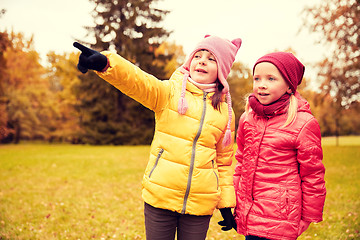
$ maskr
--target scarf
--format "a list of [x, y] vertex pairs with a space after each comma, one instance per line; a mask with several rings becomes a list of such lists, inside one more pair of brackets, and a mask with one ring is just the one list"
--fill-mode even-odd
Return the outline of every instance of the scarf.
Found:
[[291, 95], [287, 93], [286, 93], [279, 98], [279, 99], [272, 103], [268, 105], [264, 105], [260, 103], [253, 93], [249, 95], [249, 102], [250, 106], [255, 113], [260, 116], [266, 117], [271, 116], [273, 116], [281, 110], [288, 106], [290, 97]]
[[189, 77], [188, 76], [188, 81], [192, 83], [200, 89], [205, 92], [215, 92], [216, 83], [206, 84], [199, 83], [193, 80]]

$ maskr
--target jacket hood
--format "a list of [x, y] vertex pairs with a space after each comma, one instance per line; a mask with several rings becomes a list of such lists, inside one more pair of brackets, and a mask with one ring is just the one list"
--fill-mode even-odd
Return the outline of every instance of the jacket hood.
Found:
[[307, 112], [311, 114], [310, 104], [301, 96], [299, 92], [296, 91], [295, 96], [297, 98], [298, 102], [298, 112]]

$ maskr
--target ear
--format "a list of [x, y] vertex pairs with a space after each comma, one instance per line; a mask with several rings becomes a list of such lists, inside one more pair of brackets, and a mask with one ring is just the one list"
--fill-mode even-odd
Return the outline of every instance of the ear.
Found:
[[285, 91], [289, 94], [293, 92], [292, 91], [290, 87], [289, 87], [287, 91]]
[[231, 42], [238, 48], [240, 48], [241, 44], [242, 44], [242, 40], [239, 38], [235, 39]]

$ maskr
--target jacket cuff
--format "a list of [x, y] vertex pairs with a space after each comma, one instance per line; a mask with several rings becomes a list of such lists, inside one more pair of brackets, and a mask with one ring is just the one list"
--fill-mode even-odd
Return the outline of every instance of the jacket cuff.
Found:
[[107, 60], [107, 63], [105, 67], [100, 71], [103, 72], [108, 71], [106, 70], [110, 67], [110, 63], [108, 58], [106, 56]]

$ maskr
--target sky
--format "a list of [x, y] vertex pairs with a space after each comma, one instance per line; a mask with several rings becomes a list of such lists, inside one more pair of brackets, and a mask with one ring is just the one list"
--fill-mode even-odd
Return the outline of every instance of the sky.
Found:
[[[183, 46], [185, 53], [189, 54], [195, 46], [206, 34], [215, 35], [232, 40], [236, 38], [242, 38], [242, 45], [237, 55], [236, 59], [251, 68], [257, 59], [267, 53], [280, 50], [293, 49], [299, 59], [306, 67], [305, 76], [313, 78], [315, 73], [311, 65], [324, 58], [328, 47], [316, 43], [320, 35], [315, 33], [310, 33], [309, 29], [304, 27], [299, 31], [304, 23], [301, 13], [305, 6], [314, 6], [322, 0], [215, 0], [161, 0], [157, 3], [159, 8], [171, 11], [160, 25], [172, 32], [169, 40]], [[0, 18], [0, 30], [23, 32], [29, 39], [33, 34], [35, 50], [39, 52], [42, 59], [46, 59], [46, 53], [53, 51], [59, 54], [76, 51], [72, 45], [74, 39], [85, 39], [86, 31], [83, 26], [90, 26], [94, 23], [91, 13], [93, 6], [89, 0], [1, 0], [0, 9], [5, 9], [6, 13]]]

